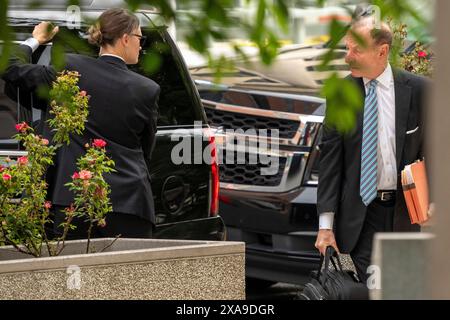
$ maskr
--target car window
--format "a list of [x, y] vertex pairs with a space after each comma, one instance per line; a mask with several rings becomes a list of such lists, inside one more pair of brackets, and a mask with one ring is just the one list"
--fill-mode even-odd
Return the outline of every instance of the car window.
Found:
[[[143, 32], [148, 38], [146, 46], [143, 53], [140, 58], [140, 64], [136, 66], [130, 66], [130, 69], [143, 75], [151, 78], [160, 85], [161, 91], [158, 104], [159, 110], [158, 126], [191, 125], [196, 121], [202, 121], [201, 110], [201, 103], [195, 88], [187, 70], [173, 42], [168, 37], [167, 31], [159, 30], [144, 29]], [[160, 56], [161, 62], [159, 70], [155, 73], [145, 73], [143, 65], [147, 54], [152, 54], [156, 49]], [[158, 43], [163, 48], [155, 49], [155, 43]]]

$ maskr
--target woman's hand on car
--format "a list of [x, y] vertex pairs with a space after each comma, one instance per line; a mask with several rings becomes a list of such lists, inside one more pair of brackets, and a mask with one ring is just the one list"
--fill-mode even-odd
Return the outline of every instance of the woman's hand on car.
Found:
[[52, 23], [45, 21], [37, 25], [34, 29], [32, 34], [33, 36], [41, 45], [46, 43], [52, 40], [53, 38], [59, 30], [59, 26], [54, 26]]

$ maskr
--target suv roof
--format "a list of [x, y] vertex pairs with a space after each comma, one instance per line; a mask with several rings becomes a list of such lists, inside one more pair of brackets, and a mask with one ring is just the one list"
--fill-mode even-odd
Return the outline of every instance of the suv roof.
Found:
[[[25, 0], [10, 0], [8, 6], [8, 11], [7, 16], [12, 24], [30, 25], [34, 24], [38, 21], [42, 21], [49, 20], [57, 24], [68, 23], [67, 15], [72, 13], [68, 8], [66, 0], [49, 0], [39, 6], [32, 6], [35, 1]], [[81, 26], [90, 21], [95, 20], [105, 10], [115, 7], [127, 7], [127, 3], [122, 0], [80, 0], [81, 22]], [[165, 26], [163, 18], [155, 7], [146, 5], [140, 7], [136, 12], [142, 27], [153, 26]]]
[[[127, 7], [127, 3], [122, 0], [79, 0], [79, 5], [80, 9], [85, 10], [103, 10], [108, 9], [112, 7]], [[8, 4], [9, 8], [18, 9], [29, 9], [35, 7], [36, 1], [34, 0], [10, 0]], [[66, 0], [47, 0], [43, 3], [36, 9], [42, 8], [49, 9], [66, 9], [68, 6]], [[152, 10], [156, 12], [156, 8], [148, 5], [140, 6], [140, 9], [145, 10]]]

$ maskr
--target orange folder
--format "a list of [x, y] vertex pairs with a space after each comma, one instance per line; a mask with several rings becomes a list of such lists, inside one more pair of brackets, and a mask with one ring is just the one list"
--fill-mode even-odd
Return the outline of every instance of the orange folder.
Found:
[[401, 174], [401, 179], [404, 195], [410, 218], [412, 224], [422, 224], [428, 220], [428, 214], [429, 200], [428, 185], [425, 164], [424, 160], [405, 166], [405, 168]]

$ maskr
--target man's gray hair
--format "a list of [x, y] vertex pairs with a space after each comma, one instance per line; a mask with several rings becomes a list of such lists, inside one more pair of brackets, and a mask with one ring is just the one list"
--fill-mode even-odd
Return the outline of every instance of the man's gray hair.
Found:
[[393, 39], [393, 35], [391, 29], [387, 23], [382, 22], [377, 24], [374, 16], [361, 16], [354, 19], [351, 25], [351, 31], [358, 33], [358, 31], [362, 29], [364, 30], [368, 30], [372, 38], [377, 45], [388, 44], [389, 48], [391, 48]]

